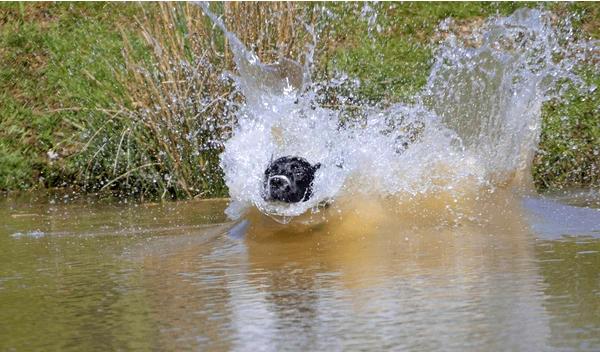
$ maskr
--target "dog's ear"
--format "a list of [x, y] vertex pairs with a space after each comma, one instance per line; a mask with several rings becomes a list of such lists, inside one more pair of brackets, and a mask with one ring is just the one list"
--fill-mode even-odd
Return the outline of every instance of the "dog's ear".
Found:
[[321, 167], [321, 163], [317, 163], [313, 166], [313, 170], [315, 171], [317, 170]]

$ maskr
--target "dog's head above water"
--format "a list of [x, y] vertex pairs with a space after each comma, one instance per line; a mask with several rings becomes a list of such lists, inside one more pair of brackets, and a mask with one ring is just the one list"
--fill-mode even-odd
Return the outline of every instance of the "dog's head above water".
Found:
[[319, 163], [312, 165], [307, 161], [301, 157], [289, 156], [285, 156], [272, 161], [265, 171], [265, 175], [263, 185], [264, 188], [263, 197], [266, 201], [279, 201], [289, 203], [294, 203], [307, 201], [312, 195], [312, 188], [316, 170], [320, 167]]

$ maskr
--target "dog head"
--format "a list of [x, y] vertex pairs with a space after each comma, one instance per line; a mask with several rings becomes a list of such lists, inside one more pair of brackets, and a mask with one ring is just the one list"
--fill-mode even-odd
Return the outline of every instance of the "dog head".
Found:
[[312, 194], [312, 186], [316, 171], [320, 166], [319, 162], [314, 166], [301, 157], [285, 156], [272, 161], [265, 171], [263, 186], [263, 198], [268, 201], [279, 201], [289, 203], [295, 203], [308, 200]]

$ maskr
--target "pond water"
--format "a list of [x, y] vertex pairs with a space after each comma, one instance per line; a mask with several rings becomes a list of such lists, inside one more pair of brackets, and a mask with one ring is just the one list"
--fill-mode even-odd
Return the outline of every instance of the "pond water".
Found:
[[597, 193], [573, 193], [549, 198], [512, 196], [507, 192], [494, 192], [473, 203], [477, 215], [444, 216], [444, 199], [427, 199], [399, 204], [396, 199], [341, 200], [315, 214], [309, 224], [298, 219], [284, 226], [257, 212], [249, 212], [241, 222], [229, 222], [223, 214], [229, 200], [135, 204], [115, 203], [72, 198], [73, 194], [14, 196], [0, 200], [0, 350], [107, 350], [130, 349], [177, 350], [376, 350], [381, 348], [427, 350], [600, 350], [600, 214]]

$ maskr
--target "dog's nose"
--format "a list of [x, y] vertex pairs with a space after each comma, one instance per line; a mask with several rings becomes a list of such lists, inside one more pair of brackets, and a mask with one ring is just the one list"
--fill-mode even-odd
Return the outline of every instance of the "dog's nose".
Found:
[[276, 176], [271, 176], [269, 179], [269, 185], [271, 189], [283, 189], [289, 186], [290, 182], [288, 178], [284, 176], [278, 176], [280, 175]]

